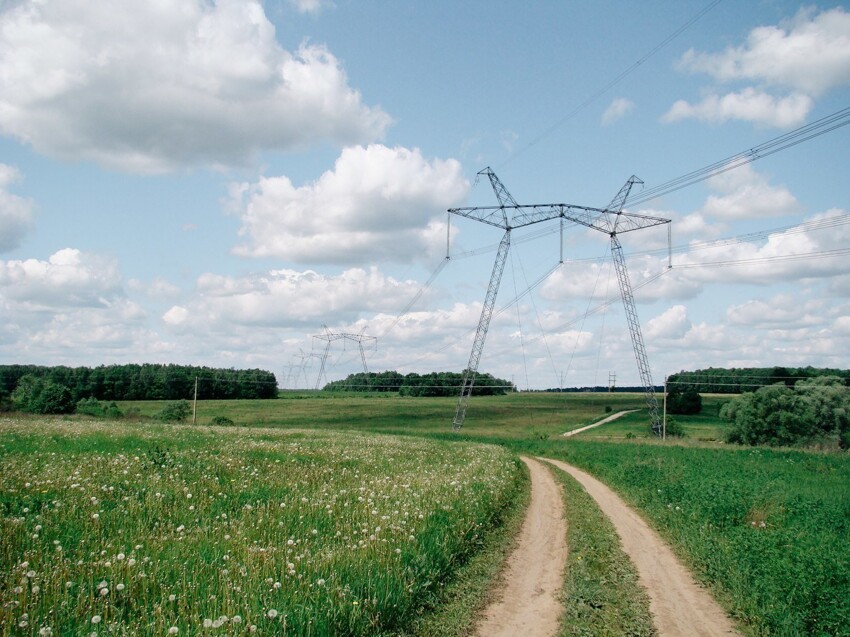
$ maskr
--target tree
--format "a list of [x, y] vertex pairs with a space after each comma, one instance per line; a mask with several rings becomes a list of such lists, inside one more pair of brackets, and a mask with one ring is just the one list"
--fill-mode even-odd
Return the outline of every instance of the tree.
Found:
[[701, 413], [702, 408], [702, 397], [693, 385], [683, 385], [679, 383], [675, 383], [669, 386], [667, 397], [667, 411], [672, 414], [689, 415]]
[[761, 388], [754, 392], [744, 394], [723, 406], [720, 415], [732, 424], [727, 434], [727, 442], [755, 445], [790, 445], [810, 443], [820, 439], [835, 439], [842, 448], [849, 442], [847, 433], [850, 429], [850, 391], [839, 377], [819, 377], [798, 381], [792, 389], [781, 383]]
[[31, 375], [27, 375], [20, 378], [16, 388], [11, 397], [14, 408], [24, 412], [42, 414], [66, 414], [75, 411], [70, 390], [65, 386], [46, 378], [39, 378]]

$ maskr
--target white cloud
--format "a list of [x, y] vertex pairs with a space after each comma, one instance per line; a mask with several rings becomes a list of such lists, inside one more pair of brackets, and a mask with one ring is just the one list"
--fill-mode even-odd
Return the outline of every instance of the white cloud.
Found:
[[334, 3], [330, 0], [290, 0], [290, 3], [301, 13], [317, 14], [326, 7], [332, 7]]
[[291, 262], [350, 264], [391, 260], [406, 261], [432, 256], [445, 245], [445, 210], [463, 201], [470, 187], [457, 160], [426, 160], [418, 149], [390, 148], [380, 145], [344, 148], [332, 171], [326, 172], [314, 182], [296, 188], [286, 176], [263, 178], [254, 185], [244, 184], [234, 187], [234, 208], [238, 210], [242, 220], [240, 234], [249, 240], [235, 248], [235, 252], [241, 256], [281, 258]]
[[664, 312], [648, 321], [644, 333], [647, 339], [678, 339], [682, 338], [690, 331], [693, 326], [687, 314], [687, 309], [682, 305], [675, 305]]
[[840, 210], [832, 210], [812, 216], [799, 225], [769, 234], [765, 240], [720, 240], [714, 243], [692, 245], [691, 251], [675, 260], [674, 270], [685, 270], [689, 279], [693, 281], [767, 285], [765, 284], [800, 282], [810, 279], [837, 277], [846, 271], [846, 256], [843, 252], [850, 241], [850, 224], [842, 223], [847, 214]]
[[179, 296], [180, 292], [180, 288], [160, 277], [157, 277], [148, 282], [144, 282], [137, 279], [131, 279], [127, 281], [127, 286], [129, 290], [139, 293], [153, 300], [170, 300]]
[[733, 120], [749, 121], [756, 124], [781, 128], [788, 128], [802, 124], [813, 105], [813, 100], [807, 95], [796, 93], [785, 97], [777, 98], [764, 92], [748, 87], [739, 92], [734, 92], [721, 96], [714, 94], [704, 97], [702, 101], [696, 104], [691, 104], [684, 100], [677, 100], [663, 117], [663, 121], [672, 122], [688, 119], [695, 119], [714, 124], [718, 124]]
[[116, 261], [111, 258], [82, 252], [75, 249], [67, 248], [58, 251], [45, 261], [35, 259], [0, 261], [0, 299], [32, 308], [91, 307], [106, 307], [123, 294], [121, 287], [121, 277]]
[[832, 88], [850, 85], [850, 15], [840, 7], [813, 16], [810, 10], [804, 9], [786, 26], [762, 26], [751, 31], [744, 46], [726, 48], [725, 52], [714, 54], [697, 52], [691, 49], [680, 59], [679, 68], [692, 72], [707, 73], [720, 82], [740, 80], [761, 82], [816, 96]]
[[322, 323], [339, 324], [355, 320], [364, 313], [400, 310], [419, 289], [419, 284], [413, 281], [399, 281], [383, 275], [375, 268], [368, 270], [353, 268], [334, 276], [323, 275], [313, 271], [275, 270], [243, 277], [231, 277], [212, 274], [205, 274], [198, 278], [196, 295], [186, 303], [171, 308], [162, 318], [167, 324], [189, 326], [193, 329], [207, 325], [212, 329], [227, 329], [231, 326], [317, 326]]
[[90, 160], [105, 166], [131, 172], [162, 172], [185, 166], [226, 165], [245, 162], [260, 150], [293, 150], [327, 139], [342, 145], [380, 140], [391, 119], [381, 110], [363, 105], [360, 93], [350, 87], [340, 62], [323, 46], [305, 43], [292, 53], [281, 48], [258, 0], [186, 0], [178, 5], [124, 0], [92, 3], [85, 0], [48, 0], [10, 4], [0, 15], [0, 132], [23, 141], [42, 153], [69, 160]]
[[825, 310], [821, 301], [805, 300], [789, 294], [780, 294], [766, 301], [758, 299], [751, 300], [741, 304], [731, 306], [727, 308], [726, 315], [729, 324], [753, 328], [781, 327], [787, 329], [818, 325], [823, 322], [828, 314]]
[[748, 164], [712, 177], [708, 182], [711, 188], [723, 194], [709, 196], [702, 209], [702, 215], [709, 218], [728, 220], [747, 220], [759, 218], [784, 216], [799, 212], [799, 203], [786, 187], [771, 187], [766, 177], [754, 171], [751, 165]]
[[623, 118], [627, 113], [633, 109], [635, 103], [625, 98], [615, 98], [602, 115], [602, 125], [609, 125]]
[[0, 163], [0, 254], [17, 248], [26, 234], [32, 228], [34, 216], [34, 205], [32, 201], [18, 196], [8, 192], [9, 187], [21, 179], [20, 171], [13, 166]]

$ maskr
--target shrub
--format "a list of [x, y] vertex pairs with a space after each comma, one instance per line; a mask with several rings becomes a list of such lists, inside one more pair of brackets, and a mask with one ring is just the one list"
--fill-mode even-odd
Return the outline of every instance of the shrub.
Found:
[[50, 380], [29, 375], [21, 377], [11, 397], [14, 408], [23, 412], [42, 414], [65, 414], [72, 413], [74, 409], [70, 390], [65, 386]]
[[166, 404], [156, 417], [165, 422], [178, 422], [183, 421], [190, 415], [191, 411], [189, 403], [185, 400], [181, 400], [179, 401], [173, 401]]
[[94, 396], [79, 400], [76, 406], [76, 413], [80, 414], [84, 414], [99, 418], [121, 418], [123, 414], [114, 401], [107, 403], [99, 402]]
[[670, 416], [667, 416], [666, 421], [666, 436], [671, 437], [684, 437], [685, 433], [682, 424], [675, 419]]
[[228, 417], [222, 416], [216, 416], [211, 420], [211, 424], [215, 426], [234, 426], [234, 421]]

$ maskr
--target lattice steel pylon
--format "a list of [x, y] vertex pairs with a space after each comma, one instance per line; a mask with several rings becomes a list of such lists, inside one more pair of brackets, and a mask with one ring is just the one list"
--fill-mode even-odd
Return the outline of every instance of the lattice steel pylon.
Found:
[[505, 233], [499, 247], [468, 364], [464, 374], [461, 391], [452, 425], [453, 431], [457, 432], [463, 426], [478, 367], [510, 245], [510, 231], [514, 229], [558, 218], [567, 220], [607, 234], [611, 237], [614, 260], [641, 379], [644, 385], [653, 431], [660, 435], [660, 421], [646, 353], [635, 308], [633, 295], [618, 234], [663, 224], [670, 224], [669, 219], [623, 212], [625, 202], [634, 184], [642, 182], [634, 175], [628, 180], [608, 207], [603, 209], [569, 204], [518, 205], [488, 166], [477, 174], [488, 176], [500, 206], [460, 208], [448, 209], [451, 213], [504, 229]]
[[621, 244], [617, 236], [619, 229], [619, 224], [625, 202], [634, 184], [643, 182], [633, 175], [622, 188], [608, 207], [609, 211], [617, 211], [608, 231], [611, 239], [611, 250], [631, 338], [640, 378], [644, 388], [645, 398], [650, 418], [651, 427], [656, 436], [662, 436], [662, 424], [647, 354], [641, 330], [629, 276]]
[[372, 340], [377, 348], [377, 337], [372, 336], [368, 336], [363, 333], [358, 334], [346, 333], [337, 333], [333, 332], [325, 325], [323, 324], [324, 334], [314, 335], [313, 338], [327, 341], [322, 357], [320, 369], [315, 388], [316, 390], [320, 389], [321, 380], [324, 373], [327, 358], [330, 348], [332, 342], [338, 340], [350, 340], [358, 343], [364, 374], [368, 375], [368, 371], [363, 342]]

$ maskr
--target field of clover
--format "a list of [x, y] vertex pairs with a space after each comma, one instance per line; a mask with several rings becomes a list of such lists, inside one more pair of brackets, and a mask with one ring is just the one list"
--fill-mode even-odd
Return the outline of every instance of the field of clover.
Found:
[[483, 530], [498, 523], [500, 514], [523, 486], [522, 472], [507, 451], [493, 446], [332, 432], [194, 428], [182, 426], [0, 418], [0, 635], [239, 635], [244, 634], [371, 635], [404, 627], [433, 598], [450, 572], [480, 544]]

